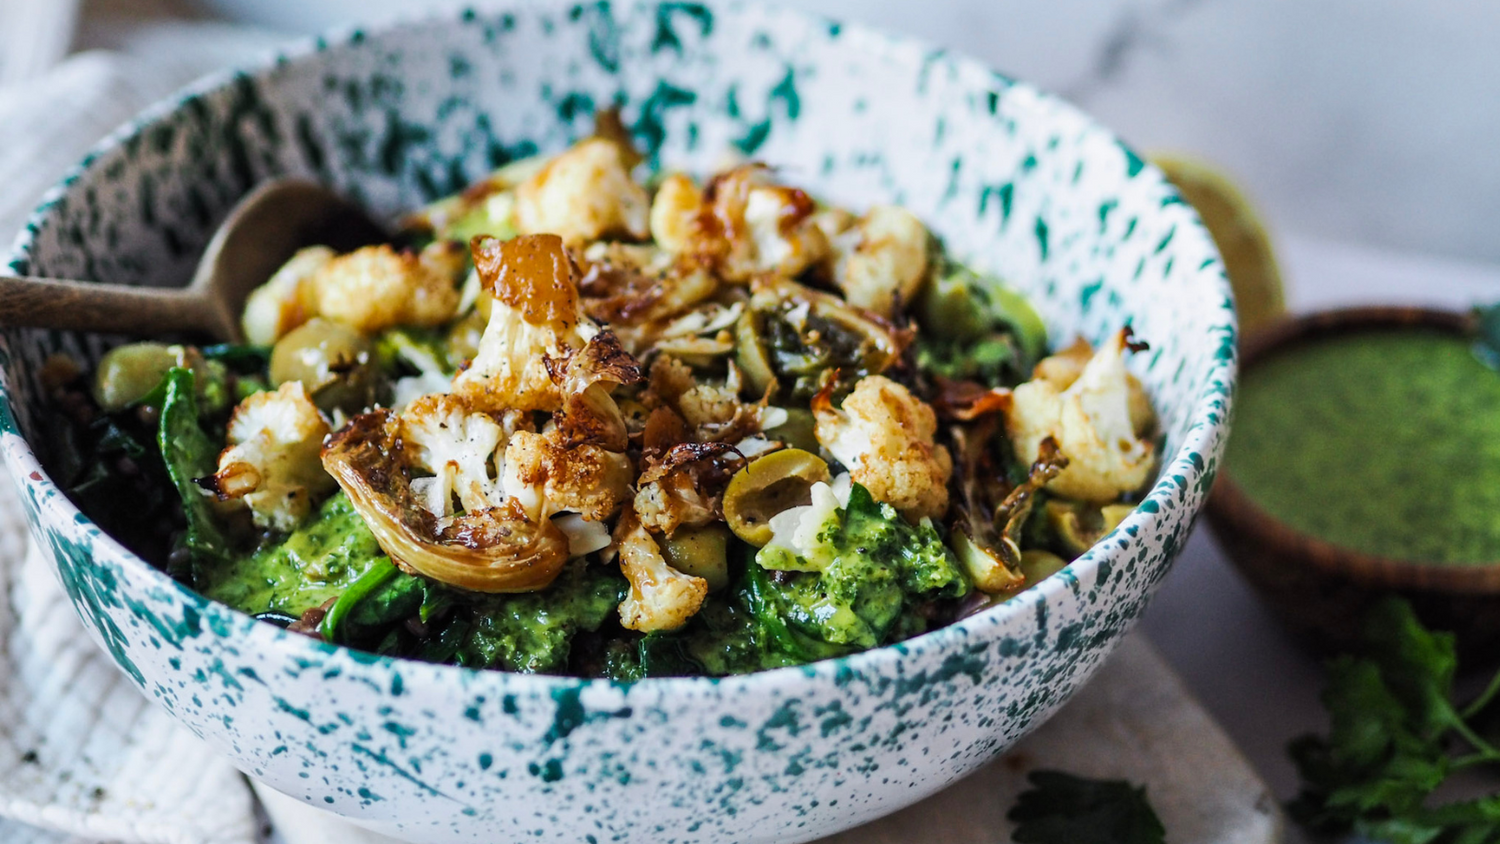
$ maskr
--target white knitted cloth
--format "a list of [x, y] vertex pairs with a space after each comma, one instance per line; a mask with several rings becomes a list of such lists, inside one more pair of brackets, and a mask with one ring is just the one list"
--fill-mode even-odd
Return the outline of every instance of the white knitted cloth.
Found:
[[[37, 554], [26, 555], [26, 528], [12, 483], [0, 480], [0, 842], [7, 844], [81, 844], [98, 841], [185, 844], [251, 844], [258, 839], [253, 799], [242, 776], [137, 692], [84, 632], [50, 570]], [[210, 67], [260, 48], [264, 39], [225, 40], [219, 49], [205, 49], [202, 36], [224, 32], [176, 26], [137, 40], [120, 51], [79, 54], [32, 82], [0, 88], [0, 244], [7, 244], [41, 196], [96, 140], [137, 111]]]

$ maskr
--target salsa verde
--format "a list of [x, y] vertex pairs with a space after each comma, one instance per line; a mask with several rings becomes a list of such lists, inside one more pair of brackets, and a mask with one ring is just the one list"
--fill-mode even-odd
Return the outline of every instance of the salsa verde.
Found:
[[1418, 562], [1477, 565], [1500, 562], [1500, 375], [1479, 361], [1467, 337], [1437, 330], [1406, 328], [1356, 332], [1301, 344], [1249, 368], [1243, 376], [1227, 461], [1235, 482], [1271, 516], [1304, 533], [1356, 551]]

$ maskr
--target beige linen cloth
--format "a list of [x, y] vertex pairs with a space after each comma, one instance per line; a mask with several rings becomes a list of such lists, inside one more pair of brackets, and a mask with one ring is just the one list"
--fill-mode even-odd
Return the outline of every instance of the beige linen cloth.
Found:
[[[44, 560], [26, 552], [26, 529], [10, 481], [0, 481], [0, 841], [4, 844], [254, 844], [262, 839], [253, 798], [242, 776], [137, 692], [85, 635]], [[881, 844], [922, 841], [984, 844], [1010, 840], [1005, 814], [1034, 766], [1144, 783], [1174, 842], [1261, 844], [1279, 839], [1281, 823], [1273, 801], [1229, 741], [1139, 634], [1131, 639], [1072, 704], [1004, 759], [954, 787], [900, 813], [830, 841]], [[116, 37], [110, 52], [79, 53], [34, 82], [0, 88], [0, 238], [9, 239], [45, 191], [98, 138], [183, 82], [227, 62], [243, 62], [264, 50], [269, 37], [217, 24], [171, 24]], [[275, 795], [263, 795], [284, 844], [379, 841], [325, 813]]]

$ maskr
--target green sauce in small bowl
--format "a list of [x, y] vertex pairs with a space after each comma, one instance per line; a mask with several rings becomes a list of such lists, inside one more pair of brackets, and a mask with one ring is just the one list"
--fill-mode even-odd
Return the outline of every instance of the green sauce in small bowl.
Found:
[[1268, 514], [1293, 529], [1352, 551], [1411, 562], [1485, 566], [1500, 561], [1500, 375], [1475, 357], [1472, 338], [1447, 330], [1413, 327], [1365, 328], [1313, 338], [1276, 351], [1243, 373], [1226, 463], [1240, 489]]

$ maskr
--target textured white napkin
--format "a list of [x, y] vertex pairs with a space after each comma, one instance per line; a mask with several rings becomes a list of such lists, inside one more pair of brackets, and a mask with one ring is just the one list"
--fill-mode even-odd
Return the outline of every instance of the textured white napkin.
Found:
[[[83, 844], [97, 841], [175, 844], [251, 844], [258, 839], [253, 800], [242, 776], [137, 692], [84, 633], [50, 571], [36, 554], [26, 555], [26, 528], [11, 483], [0, 481], [0, 842], [15, 844]], [[0, 244], [8, 244], [42, 194], [98, 139], [155, 99], [219, 64], [261, 51], [264, 37], [214, 27], [176, 26], [122, 34], [119, 51], [78, 54], [40, 77], [21, 84], [0, 87]]]
[[0, 504], [0, 645], [0, 830], [0, 841], [13, 843], [94, 840], [171, 844], [251, 844], [256, 834], [252, 797], [238, 772], [141, 695], [87, 637], [49, 568], [35, 548], [23, 557], [26, 528], [13, 492], [7, 484]]

